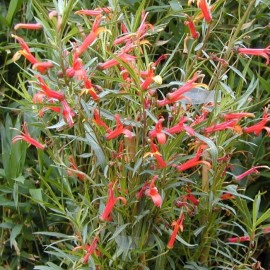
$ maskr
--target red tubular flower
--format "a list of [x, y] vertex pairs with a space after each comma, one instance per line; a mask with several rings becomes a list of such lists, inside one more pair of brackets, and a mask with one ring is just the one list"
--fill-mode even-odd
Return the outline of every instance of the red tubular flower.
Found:
[[112, 209], [113, 211], [114, 206], [118, 200], [121, 200], [125, 206], [126, 202], [126, 199], [123, 197], [116, 197], [115, 199], [114, 194], [113, 187], [113, 183], [109, 183], [109, 192], [107, 201], [104, 209], [102, 215], [101, 213], [100, 220], [103, 221], [110, 221], [112, 220], [111, 215]]
[[190, 188], [188, 188], [187, 191], [187, 195], [184, 196], [185, 199], [189, 201], [194, 205], [198, 205], [200, 201], [193, 195]]
[[209, 23], [212, 21], [212, 18], [209, 7], [206, 1], [207, 0], [197, 0], [197, 4], [198, 8], [200, 8], [202, 12], [206, 22]]
[[190, 33], [192, 37], [192, 38], [197, 39], [198, 39], [200, 35], [198, 31], [196, 31], [195, 25], [191, 17], [187, 16], [187, 18], [188, 20], [183, 23], [187, 26], [188, 26]]
[[53, 67], [53, 63], [49, 61], [45, 62], [38, 62], [34, 64], [33, 64], [32, 68], [37, 70], [42, 74], [43, 74], [47, 73], [48, 69], [49, 69]]
[[270, 44], [269, 46], [263, 49], [249, 48], [239, 48], [235, 51], [237, 51], [237, 53], [242, 54], [251, 55], [260, 56], [266, 59], [266, 65], [269, 65], [270, 61], [269, 60], [270, 48]]
[[145, 195], [151, 197], [151, 198], [153, 201], [155, 206], [157, 207], [161, 207], [162, 203], [162, 198], [158, 191], [158, 190], [155, 185], [155, 182], [158, 177], [159, 176], [154, 176], [151, 181], [149, 185], [146, 189], [145, 191]]
[[86, 78], [84, 80], [85, 87], [86, 88], [82, 89], [81, 95], [85, 93], [90, 95], [94, 101], [98, 101], [99, 100], [99, 96], [98, 96], [90, 79]]
[[238, 119], [239, 120], [246, 117], [250, 117], [254, 118], [256, 116], [252, 113], [242, 112], [238, 113], [233, 113], [223, 114], [222, 117], [226, 120]]
[[163, 158], [162, 157], [161, 153], [159, 152], [157, 147], [156, 144], [154, 144], [151, 140], [150, 144], [150, 148], [151, 152], [147, 152], [144, 156], [144, 158], [150, 155], [151, 156], [155, 158], [157, 162], [157, 167], [160, 169], [165, 168], [167, 165]]
[[12, 143], [15, 143], [20, 140], [26, 141], [28, 143], [34, 146], [39, 149], [43, 150], [45, 149], [45, 145], [42, 144], [36, 140], [31, 137], [29, 133], [25, 122], [22, 126], [24, 131], [25, 132], [21, 132], [21, 135], [17, 135], [12, 139]]
[[22, 29], [35, 30], [40, 30], [44, 27], [39, 23], [19, 23], [14, 26], [14, 30]]
[[203, 152], [203, 149], [201, 148], [199, 148], [194, 158], [191, 159], [180, 165], [176, 166], [176, 169], [180, 172], [181, 172], [196, 166], [199, 164], [203, 164], [207, 166], [209, 168], [211, 168], [211, 164], [208, 162], [204, 160], [199, 160]]
[[208, 86], [204, 84], [200, 83], [195, 83], [195, 81], [199, 78], [199, 74], [197, 73], [195, 73], [192, 79], [187, 81], [186, 83], [175, 91], [167, 94], [165, 99], [163, 100], [158, 100], [157, 103], [158, 106], [162, 106], [173, 103], [185, 98], [183, 95], [185, 93], [189, 91], [197, 86], [208, 88]]
[[254, 125], [249, 127], [244, 128], [243, 131], [246, 133], [253, 133], [257, 136], [263, 131], [261, 130], [266, 130], [268, 136], [270, 136], [270, 128], [265, 125], [270, 121], [270, 114], [269, 114], [267, 109], [265, 109], [264, 112], [263, 116], [261, 121]]
[[242, 242], [251, 241], [250, 237], [248, 236], [243, 236], [239, 237], [232, 237], [227, 239], [228, 242], [233, 243], [237, 243]]
[[136, 59], [136, 57], [128, 54], [122, 51], [116, 55], [116, 58], [111, 59], [103, 63], [98, 65], [97, 68], [97, 69], [101, 70], [105, 70], [114, 66], [116, 66], [120, 64], [120, 62], [116, 59], [119, 58], [122, 62], [128, 63], [128, 61], [132, 61]]
[[51, 98], [56, 99], [60, 101], [63, 101], [65, 97], [64, 93], [60, 92], [57, 92], [49, 88], [42, 77], [38, 76], [37, 77], [39, 81], [39, 84], [41, 88], [48, 98]]
[[185, 125], [184, 123], [189, 119], [185, 117], [182, 117], [176, 125], [170, 128], [166, 129], [165, 129], [167, 133], [171, 134], [171, 135], [173, 134], [182, 132], [184, 129], [189, 135], [194, 136], [195, 136], [195, 132], [193, 128]]
[[152, 139], [157, 138], [157, 140], [159, 144], [165, 144], [166, 142], [166, 134], [163, 132], [162, 127], [162, 123], [163, 123], [165, 119], [163, 117], [159, 119], [156, 124], [155, 128], [149, 132], [149, 137]]
[[111, 9], [106, 7], [107, 8], [96, 8], [93, 10], [80, 10], [75, 12], [76, 15], [81, 15], [94, 16], [98, 16], [103, 14], [104, 13], [108, 14], [109, 13], [111, 12]]
[[257, 169], [265, 168], [269, 169], [269, 167], [267, 166], [263, 166], [264, 165], [260, 166], [255, 166], [243, 173], [237, 176], [235, 176], [235, 180], [238, 181], [242, 180], [244, 178], [249, 175], [253, 173], [258, 174], [259, 174], [259, 171]]
[[179, 230], [182, 232], [183, 232], [183, 225], [184, 219], [185, 217], [183, 212], [181, 212], [180, 216], [177, 221], [173, 221], [172, 225], [174, 228], [168, 243], [167, 246], [167, 248], [172, 249], [174, 247], [174, 243]]
[[206, 133], [210, 133], [218, 131], [221, 131], [226, 129], [239, 130], [236, 128], [240, 127], [237, 125], [238, 119], [233, 119], [231, 120], [230, 120], [223, 122], [219, 124], [215, 124], [206, 128], [204, 128], [204, 132]]
[[[71, 155], [68, 159], [70, 163], [70, 164], [69, 168], [76, 171], [75, 174], [80, 181], [84, 181], [86, 177], [84, 173], [80, 172], [77, 166], [75, 159], [74, 159]], [[68, 175], [72, 175], [73, 173], [74, 172], [68, 169]]]
[[221, 200], [228, 200], [236, 198], [233, 196], [235, 195], [233, 195], [229, 193], [223, 193], [220, 197]]
[[76, 52], [73, 56], [73, 62], [72, 67], [68, 68], [67, 68], [66, 72], [67, 76], [71, 78], [74, 77], [78, 80], [82, 80], [86, 79], [86, 71], [83, 66], [83, 62], [81, 58], [78, 58]]
[[124, 126], [120, 119], [120, 115], [118, 114], [116, 114], [115, 117], [116, 124], [116, 128], [114, 130], [108, 131], [106, 135], [105, 136], [106, 139], [109, 140], [113, 139], [117, 137], [122, 134], [123, 134], [128, 137], [132, 137], [133, 133], [129, 130], [130, 129], [124, 128]]
[[62, 107], [62, 114], [65, 121], [68, 125], [70, 127], [72, 127], [74, 125], [74, 121], [73, 118], [76, 114], [75, 113], [72, 109], [68, 104], [66, 100], [65, 99], [61, 101]]
[[50, 61], [46, 62], [39, 62], [30, 51], [30, 49], [25, 41], [21, 37], [14, 35], [12, 35], [19, 43], [22, 49], [23, 50], [19, 50], [13, 57], [13, 59], [15, 62], [18, 58], [18, 56], [23, 55], [32, 65], [33, 63], [33, 69], [37, 69], [40, 73], [45, 74], [49, 68], [51, 68], [53, 65]]
[[101, 120], [98, 110], [95, 107], [93, 114], [93, 121], [96, 125], [101, 126], [103, 126], [108, 133], [111, 132], [110, 128], [108, 126], [105, 122]]
[[90, 245], [88, 244], [87, 244], [83, 246], [78, 246], [73, 249], [73, 251], [75, 251], [81, 249], [85, 250], [86, 252], [86, 253], [82, 260], [82, 263], [85, 264], [88, 262], [90, 256], [94, 254], [94, 253], [98, 253], [97, 250], [97, 244], [99, 240], [98, 236], [95, 236], [93, 240]]
[[99, 27], [100, 23], [102, 19], [102, 18], [100, 15], [96, 17], [92, 27], [92, 29], [88, 36], [86, 37], [80, 46], [76, 49], [76, 53], [78, 57], [86, 50], [87, 50], [88, 47], [92, 45], [92, 44], [96, 39], [100, 33], [105, 31], [105, 28]]

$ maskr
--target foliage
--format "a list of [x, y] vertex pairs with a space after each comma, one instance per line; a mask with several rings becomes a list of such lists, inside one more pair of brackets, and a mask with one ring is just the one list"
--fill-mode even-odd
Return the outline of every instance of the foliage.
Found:
[[[269, 94], [269, 15], [269, 5], [263, 1], [189, 1], [93, 1], [44, 1], [32, 0], [31, 4], [17, 3], [27, 9], [26, 25], [16, 24], [11, 36], [14, 41], [2, 49], [6, 51], [11, 50], [12, 54], [3, 67], [3, 75], [13, 62], [19, 70], [16, 84], [3, 77], [10, 95], [1, 125], [1, 214], [1, 236], [2, 240], [0, 264], [9, 269], [20, 267], [27, 269], [219, 269], [260, 269], [260, 249], [266, 248], [260, 243], [269, 233], [270, 210], [267, 196], [269, 181], [269, 128], [270, 116], [268, 112]], [[10, 6], [5, 17], [7, 26], [18, 22]]]

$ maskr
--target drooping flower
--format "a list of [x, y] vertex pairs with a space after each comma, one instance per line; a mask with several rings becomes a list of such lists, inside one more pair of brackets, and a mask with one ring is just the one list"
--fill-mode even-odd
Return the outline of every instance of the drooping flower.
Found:
[[127, 63], [136, 59], [136, 57], [132, 55], [128, 54], [124, 51], [122, 51], [115, 55], [115, 58], [113, 58], [105, 62], [98, 65], [97, 68], [97, 69], [101, 70], [105, 70], [114, 66], [116, 66], [120, 64], [120, 61]]
[[167, 94], [165, 99], [161, 100], [158, 100], [157, 103], [158, 106], [165, 106], [165, 105], [173, 103], [185, 98], [184, 95], [185, 93], [198, 86], [205, 87], [203, 88], [208, 88], [208, 86], [204, 84], [200, 83], [195, 83], [196, 80], [198, 80], [198, 78], [202, 76], [198, 72], [194, 74], [193, 78], [189, 80], [182, 86], [177, 89], [173, 92]]
[[42, 144], [30, 136], [29, 131], [28, 133], [28, 129], [25, 122], [22, 126], [24, 131], [25, 132], [19, 132], [22, 134], [14, 136], [12, 140], [12, 143], [16, 143], [17, 141], [22, 140], [34, 146], [39, 149], [44, 150], [46, 146]]
[[217, 131], [221, 131], [226, 129], [230, 129], [234, 130], [238, 132], [240, 131], [241, 133], [241, 128], [238, 124], [237, 126], [238, 120], [239, 119], [233, 119], [217, 124], [213, 124], [213, 125], [206, 128], [204, 128], [204, 132], [207, 133], [212, 133]]
[[23, 50], [19, 50], [13, 57], [14, 62], [15, 61], [22, 55], [33, 65], [33, 69], [37, 69], [40, 73], [45, 74], [48, 70], [48, 69], [52, 67], [54, 65], [49, 61], [45, 62], [41, 62], [37, 60], [35, 56], [31, 53], [30, 49], [26, 42], [25, 43], [24, 39], [16, 35], [13, 35], [12, 33], [12, 37], [14, 37], [19, 43], [22, 49]]
[[196, 166], [200, 164], [204, 164], [205, 165], [209, 168], [211, 168], [211, 164], [207, 161], [203, 160], [200, 160], [200, 158], [203, 152], [203, 148], [201, 147], [199, 147], [195, 156], [191, 159], [180, 165], [176, 166], [176, 169], [180, 172], [181, 172]]
[[66, 98], [65, 97], [64, 93], [55, 91], [49, 88], [49, 87], [45, 82], [43, 78], [39, 76], [37, 76], [37, 77], [39, 81], [39, 85], [46, 96], [49, 98], [57, 99], [57, 100], [62, 101]]
[[232, 113], [222, 114], [222, 116], [226, 121], [229, 120], [235, 119], [239, 120], [246, 117], [250, 117], [254, 118], [256, 116], [252, 113], [245, 112], [242, 112], [238, 113]]
[[76, 15], [80, 15], [95, 16], [99, 16], [103, 14], [104, 13], [106, 14], [111, 12], [111, 9], [107, 7], [103, 7], [105, 8], [96, 8], [93, 10], [80, 10], [75, 12]]
[[238, 48], [237, 47], [236, 52], [240, 54], [253, 55], [262, 57], [266, 59], [266, 65], [269, 65], [270, 61], [269, 59], [270, 51], [270, 44], [268, 47], [260, 49], [254, 48]]
[[99, 27], [100, 23], [101, 23], [102, 17], [103, 16], [99, 15], [95, 18], [95, 20], [93, 24], [91, 32], [89, 34], [84, 40], [81, 45], [77, 48], [75, 52], [78, 57], [84, 52], [86, 51], [88, 47], [92, 45], [92, 44], [97, 38], [100, 33], [106, 31], [106, 29], [102, 27]]
[[185, 130], [189, 135], [194, 136], [195, 136], [195, 132], [193, 128], [186, 125], [185, 126], [185, 122], [189, 119], [186, 117], [182, 117], [176, 125], [170, 128], [164, 130], [168, 133], [172, 135], [178, 133], [179, 133]]
[[61, 101], [62, 109], [62, 114], [65, 121], [68, 125], [70, 127], [71, 127], [75, 124], [74, 123], [73, 117], [76, 115], [72, 108], [71, 108], [65, 99]]
[[100, 115], [97, 109], [95, 107], [93, 114], [93, 121], [97, 126], [101, 126], [105, 128], [106, 132], [110, 133], [111, 131], [111, 130], [105, 122], [101, 120], [103, 119], [100, 118]]
[[86, 71], [83, 66], [83, 62], [82, 59], [77, 57], [76, 52], [73, 56], [73, 61], [72, 66], [73, 67], [67, 68], [66, 72], [67, 76], [71, 78], [74, 77], [78, 80], [85, 80], [87, 75]]
[[14, 30], [22, 29], [35, 30], [40, 30], [44, 27], [39, 23], [19, 23], [14, 26]]
[[90, 79], [86, 78], [85, 77], [84, 82], [85, 88], [82, 89], [81, 94], [81, 95], [85, 94], [89, 94], [92, 98], [94, 101], [98, 101], [99, 99], [99, 97], [94, 88], [94, 86], [91, 81]]
[[243, 131], [246, 133], [253, 133], [257, 136], [264, 130], [266, 130], [268, 136], [270, 136], [270, 127], [267, 127], [266, 125], [269, 121], [270, 123], [270, 114], [269, 114], [267, 109], [264, 109], [264, 113], [261, 121], [254, 125], [247, 127], [243, 128]]
[[155, 181], [157, 180], [158, 176], [154, 176], [151, 181], [149, 185], [146, 189], [145, 191], [145, 195], [151, 197], [152, 201], [153, 201], [155, 206], [157, 207], [161, 207], [162, 203], [162, 198], [158, 191], [158, 190], [155, 185]]
[[116, 125], [115, 129], [113, 130], [108, 131], [105, 135], [105, 138], [108, 140], [114, 139], [115, 138], [122, 134], [123, 134], [128, 137], [132, 137], [133, 133], [128, 129], [124, 127], [123, 123], [121, 121], [120, 116], [121, 115], [117, 114], [113, 117], [115, 117]]
[[88, 244], [82, 246], [78, 246], [73, 249], [73, 251], [79, 250], [82, 249], [86, 251], [86, 253], [82, 260], [82, 263], [85, 264], [88, 262], [90, 256], [94, 254], [94, 253], [98, 254], [97, 249], [97, 245], [99, 240], [98, 236], [95, 236], [93, 240], [90, 245]]
[[260, 166], [255, 166], [251, 168], [243, 173], [237, 176], [235, 176], [235, 180], [238, 181], [242, 180], [244, 178], [249, 175], [253, 173], [258, 174], [259, 174], [259, 171], [256, 169], [267, 168], [265, 169], [270, 169], [268, 166], [264, 166], [262, 165]]
[[149, 132], [149, 137], [152, 139], [156, 138], [159, 144], [165, 144], [166, 142], [166, 135], [163, 130], [162, 123], [163, 123], [165, 119], [163, 117], [159, 119], [156, 124], [154, 129], [150, 131]]
[[242, 236], [238, 237], [232, 237], [227, 239], [227, 241], [231, 243], [235, 243], [244, 242], [251, 241], [251, 238], [248, 236]]
[[208, 5], [206, 0], [197, 0], [197, 4], [198, 8], [200, 8], [202, 12], [206, 22], [209, 23], [212, 21], [212, 17], [209, 6]]
[[154, 157], [155, 158], [157, 163], [157, 167], [160, 169], [165, 168], [167, 165], [158, 149], [158, 148], [151, 140], [150, 142], [150, 148], [151, 152], [147, 152], [144, 156], [143, 158], [144, 158], [148, 156]]
[[198, 31], [196, 31], [195, 25], [191, 17], [187, 16], [187, 21], [184, 22], [184, 23], [189, 29], [190, 33], [192, 37], [192, 38], [197, 39], [198, 39], [200, 35]]
[[115, 197], [114, 195], [114, 191], [113, 189], [114, 185], [113, 183], [109, 183], [109, 192], [107, 201], [104, 209], [101, 215], [100, 216], [100, 220], [103, 221], [110, 221], [112, 220], [111, 215], [111, 213], [117, 201], [120, 200], [122, 201], [125, 206], [126, 202], [126, 199], [123, 197]]
[[171, 249], [175, 246], [174, 245], [176, 238], [177, 235], [179, 230], [181, 231], [179, 232], [183, 232], [184, 226], [183, 228], [184, 219], [185, 217], [183, 212], [181, 212], [180, 216], [177, 221], [173, 221], [172, 224], [172, 225], [174, 228], [170, 238], [167, 245], [167, 248]]

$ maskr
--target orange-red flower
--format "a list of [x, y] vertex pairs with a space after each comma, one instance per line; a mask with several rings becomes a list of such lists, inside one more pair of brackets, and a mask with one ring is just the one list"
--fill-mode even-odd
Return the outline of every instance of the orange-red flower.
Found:
[[126, 202], [126, 199], [123, 197], [115, 197], [114, 194], [113, 188], [114, 184], [113, 183], [109, 183], [109, 193], [107, 201], [104, 209], [100, 217], [100, 220], [103, 221], [110, 221], [112, 220], [111, 215], [112, 209], [113, 211], [114, 206], [118, 200], [121, 200], [124, 204], [125, 206]]
[[270, 167], [266, 166], [260, 165], [262, 166], [255, 166], [251, 168], [243, 173], [237, 176], [235, 176], [235, 180], [239, 181], [246, 177], [247, 176], [253, 173], [258, 174], [259, 174], [259, 171], [257, 169], [265, 168], [270, 169], [268, 168]]
[[184, 23], [189, 29], [190, 33], [192, 37], [192, 38], [197, 39], [198, 39], [200, 35], [198, 31], [196, 31], [195, 25], [191, 17], [187, 16], [187, 21], [184, 22]]
[[106, 13], [107, 14], [111, 12], [111, 9], [106, 7], [104, 8], [96, 8], [93, 10], [80, 10], [75, 12], [76, 15], [81, 15], [94, 16], [98, 16], [104, 14], [102, 13]]
[[200, 76], [199, 73], [195, 73], [192, 79], [188, 80], [185, 84], [173, 92], [167, 94], [165, 99], [161, 100], [158, 100], [157, 103], [158, 106], [165, 106], [165, 105], [173, 103], [185, 98], [184, 95], [184, 94], [197, 86], [208, 88], [208, 86], [204, 84], [200, 83], [195, 83], [196, 79], [197, 81]]
[[162, 123], [163, 123], [165, 119], [163, 117], [159, 119], [156, 124], [154, 129], [150, 131], [149, 132], [149, 137], [152, 139], [157, 138], [158, 143], [161, 144], [165, 144], [166, 142], [166, 135], [163, 130]]
[[170, 128], [164, 130], [168, 133], [172, 135], [173, 134], [179, 133], [185, 130], [189, 135], [194, 136], [195, 136], [195, 132], [193, 128], [186, 125], [185, 126], [185, 122], [189, 119], [186, 117], [182, 117], [176, 125]]
[[269, 65], [270, 61], [269, 59], [270, 51], [270, 45], [267, 47], [262, 49], [252, 48], [238, 48], [236, 49], [237, 53], [242, 54], [251, 55], [260, 56], [266, 59], [266, 65]]
[[261, 121], [254, 125], [247, 127], [243, 128], [243, 131], [246, 133], [253, 133], [257, 136], [264, 130], [266, 130], [268, 136], [270, 136], [270, 127], [267, 127], [266, 125], [269, 121], [270, 123], [270, 114], [269, 114], [267, 109], [265, 109], [264, 112], [263, 116]]
[[41, 30], [43, 28], [41, 24], [39, 23], [19, 23], [14, 26], [14, 30], [22, 29], [35, 30]]
[[55, 91], [49, 88], [47, 84], [45, 82], [43, 78], [39, 76], [37, 76], [37, 77], [39, 81], [39, 85], [46, 96], [49, 98], [57, 99], [57, 100], [62, 101], [66, 98], [65, 97], [64, 93]]
[[74, 125], [74, 121], [73, 118], [76, 114], [75, 113], [72, 109], [68, 104], [66, 100], [65, 99], [61, 101], [62, 109], [62, 114], [65, 121], [68, 125], [70, 127], [72, 127]]
[[107, 131], [106, 135], [105, 136], [106, 139], [109, 140], [113, 139], [117, 137], [122, 134], [123, 134], [128, 137], [132, 137], [133, 134], [129, 129], [125, 128], [123, 124], [120, 119], [120, 115], [118, 114], [115, 115], [116, 126], [114, 130]]
[[16, 143], [17, 141], [22, 140], [34, 146], [39, 149], [43, 150], [45, 149], [45, 145], [42, 144], [36, 140], [31, 137], [28, 131], [28, 129], [25, 122], [22, 126], [24, 131], [25, 132], [21, 132], [20, 131], [21, 135], [17, 135], [13, 137], [12, 142], [12, 143]]
[[242, 236], [240, 237], [232, 237], [227, 239], [228, 242], [235, 243], [250, 241], [251, 241], [250, 237], [248, 236]]
[[208, 5], [206, 0], [197, 0], [197, 4], [198, 8], [200, 8], [202, 12], [206, 22], [209, 23], [212, 21], [212, 17], [209, 6]]
[[157, 163], [157, 167], [160, 169], [165, 168], [167, 165], [163, 158], [162, 157], [161, 153], [158, 151], [158, 147], [151, 141], [150, 142], [150, 148], [151, 152], [147, 152], [144, 156], [144, 158], [148, 156], [154, 157], [155, 158]]
[[81, 45], [77, 48], [75, 52], [78, 57], [84, 52], [86, 51], [88, 47], [92, 45], [92, 44], [97, 38], [100, 33], [105, 31], [105, 28], [101, 27], [99, 27], [100, 23], [101, 23], [102, 17], [103, 16], [99, 15], [95, 18], [95, 20], [93, 24], [91, 32], [89, 34], [84, 40]]
[[73, 61], [72, 66], [73, 67], [67, 68], [66, 72], [67, 76], [71, 78], [74, 77], [78, 80], [82, 80], [86, 79], [86, 71], [83, 66], [83, 62], [82, 59], [77, 57], [76, 52], [73, 57]]
[[177, 221], [173, 221], [172, 224], [172, 225], [174, 228], [170, 238], [167, 245], [167, 248], [172, 249], [174, 245], [174, 243], [176, 239], [179, 229], [181, 233], [182, 231], [183, 233], [183, 227], [184, 219], [185, 217], [183, 212], [181, 212], [180, 216]]
[[200, 160], [200, 158], [203, 152], [203, 148], [201, 146], [197, 151], [197, 152], [194, 158], [191, 159], [180, 165], [176, 166], [176, 169], [180, 172], [181, 172], [196, 166], [200, 164], [204, 164], [205, 165], [209, 168], [211, 168], [211, 164], [207, 161], [203, 160]]
[[97, 249], [97, 245], [99, 240], [98, 236], [95, 236], [93, 240], [90, 245], [88, 244], [87, 244], [83, 246], [78, 246], [73, 249], [73, 251], [77, 251], [76, 250], [82, 249], [86, 251], [86, 253], [82, 260], [82, 263], [85, 264], [88, 262], [90, 256], [94, 254], [94, 253], [98, 254], [99, 253]]
[[204, 132], [206, 133], [210, 133], [218, 131], [221, 131], [226, 129], [230, 129], [238, 131], [240, 126], [237, 125], [238, 121], [238, 119], [233, 119], [217, 124], [215, 124], [206, 128], [204, 128]]
[[15, 61], [22, 55], [32, 64], [33, 64], [33, 69], [37, 69], [40, 73], [45, 74], [48, 70], [49, 68], [53, 67], [53, 64], [49, 61], [45, 62], [41, 62], [37, 60], [33, 54], [31, 53], [30, 49], [24, 39], [16, 35], [12, 35], [19, 43], [22, 49], [23, 50], [19, 50], [13, 57], [14, 62]]
[[145, 195], [151, 197], [152, 200], [155, 206], [160, 207], [161, 207], [162, 203], [162, 198], [158, 191], [158, 190], [155, 185], [155, 182], [158, 177], [159, 176], [154, 176], [151, 181], [149, 185], [146, 189], [145, 191]]

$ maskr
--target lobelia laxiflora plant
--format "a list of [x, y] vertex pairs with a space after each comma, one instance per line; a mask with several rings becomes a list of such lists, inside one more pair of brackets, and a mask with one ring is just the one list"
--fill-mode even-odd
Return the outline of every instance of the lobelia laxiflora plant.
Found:
[[[242, 180], [270, 168], [264, 164], [254, 164], [235, 175], [233, 160], [242, 153], [237, 147], [237, 143], [253, 136], [268, 136], [270, 118], [266, 105], [260, 120], [244, 106], [249, 97], [240, 93], [235, 102], [238, 107], [232, 105], [232, 93], [223, 76], [220, 84], [210, 77], [237, 70], [233, 63], [239, 54], [262, 56], [268, 60], [268, 49], [256, 50], [240, 48], [233, 50], [238, 35], [229, 40], [229, 52], [222, 49], [215, 57], [207, 46], [218, 24], [218, 17], [223, 14], [221, 0], [211, 6], [209, 1], [197, 0], [191, 9], [187, 7], [179, 12], [183, 15], [182, 27], [188, 26], [190, 33], [185, 41], [179, 41], [178, 47], [187, 52], [192, 62], [188, 66], [189, 58], [183, 63], [182, 76], [174, 70], [176, 50], [158, 54], [158, 50], [153, 50], [161, 26], [152, 22], [151, 12], [144, 9], [144, 1], [139, 7], [138, 11], [133, 15], [121, 10], [118, 5], [77, 10], [76, 3], [65, 3], [64, 7], [46, 14], [49, 21], [32, 24], [18, 24], [13, 28], [23, 34], [24, 29], [35, 31], [43, 30], [49, 49], [41, 52], [35, 51], [19, 34], [13, 35], [21, 48], [13, 57], [14, 62], [22, 55], [31, 64], [26, 75], [32, 100], [29, 104], [41, 129], [41, 142], [46, 136], [52, 139], [52, 144], [47, 147], [30, 136], [24, 123], [24, 134], [13, 137], [13, 144], [22, 139], [42, 151], [54, 163], [51, 167], [36, 172], [41, 179], [55, 178], [43, 181], [42, 190], [47, 200], [35, 200], [51, 214], [51, 230], [57, 229], [55, 216], [59, 216], [65, 224], [58, 235], [50, 231], [35, 233], [42, 235], [61, 237], [63, 241], [52, 243], [44, 250], [50, 254], [46, 265], [51, 266], [49, 260], [64, 268], [83, 269], [153, 269], [206, 269], [231, 269], [235, 267], [251, 269], [258, 260], [252, 251], [263, 230], [262, 224], [270, 217], [269, 211], [263, 216], [258, 215], [260, 193], [253, 202], [253, 214], [248, 213], [247, 201], [253, 201], [244, 194]], [[193, 45], [188, 46], [189, 40], [197, 42], [202, 37], [201, 45], [194, 49]], [[244, 18], [251, 13], [251, 3], [245, 11]], [[43, 269], [37, 262], [35, 269]], [[204, 99], [204, 95], [211, 96], [209, 100]], [[237, 71], [235, 76], [241, 76], [241, 72]], [[247, 21], [241, 21], [239, 28]], [[43, 158], [39, 150], [39, 159]], [[216, 70], [211, 70], [213, 64]]]

